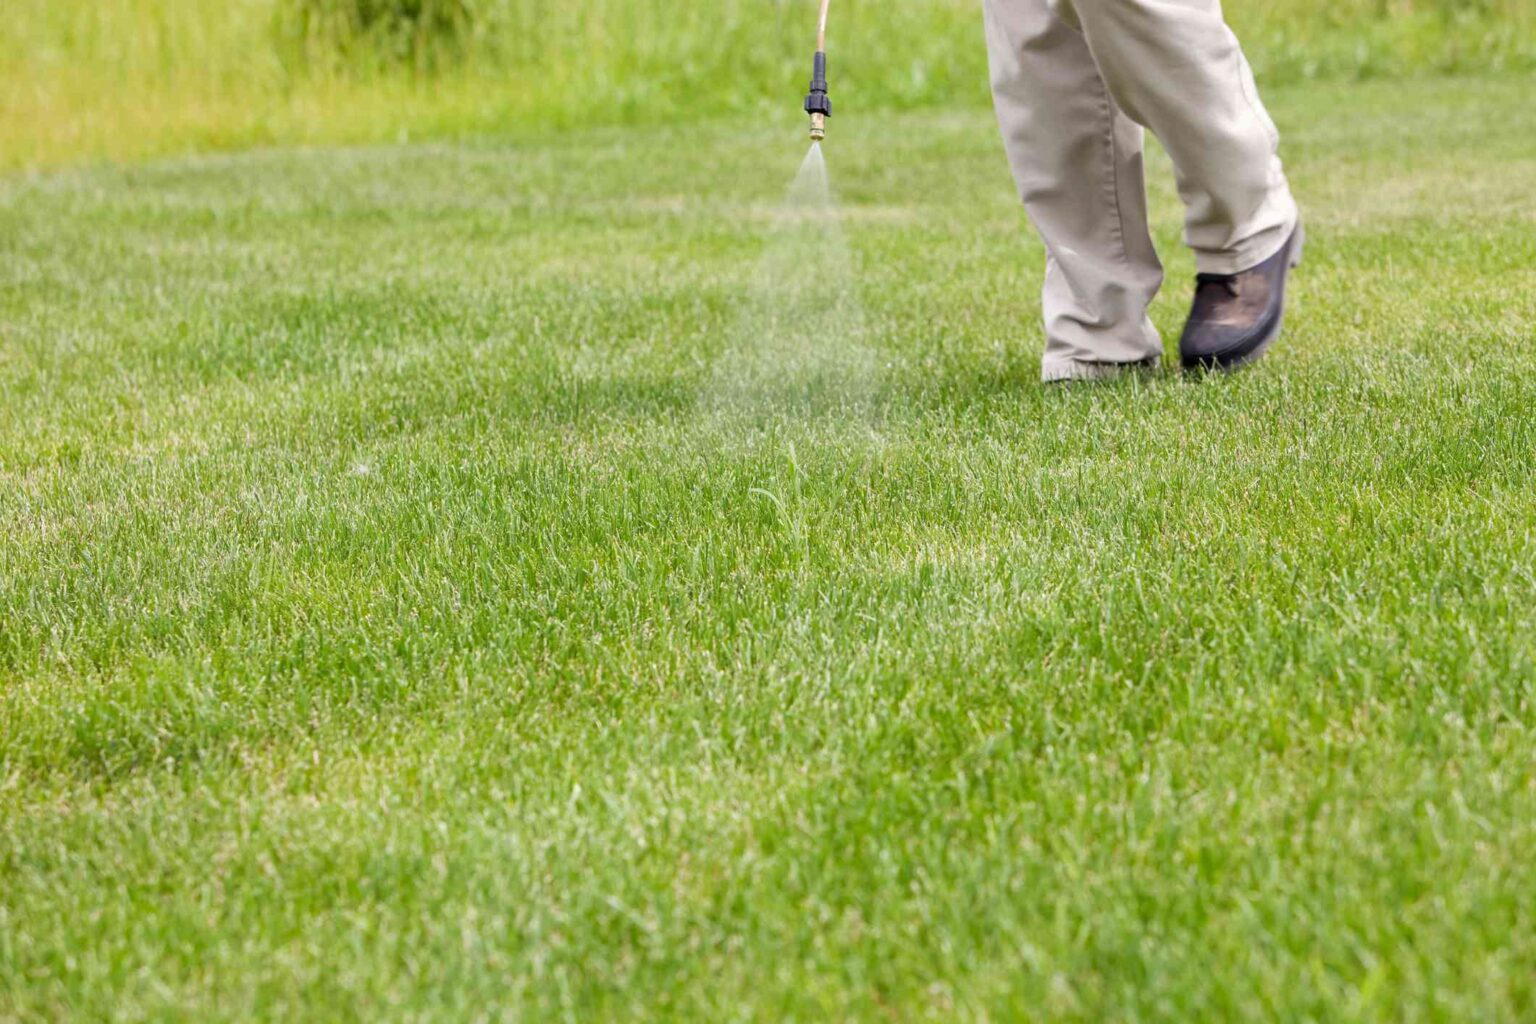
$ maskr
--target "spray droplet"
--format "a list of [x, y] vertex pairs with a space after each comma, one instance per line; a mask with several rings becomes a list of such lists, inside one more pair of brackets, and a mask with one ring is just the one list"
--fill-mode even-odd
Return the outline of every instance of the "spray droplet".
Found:
[[789, 203], [792, 208], [803, 209], [832, 208], [832, 198], [827, 167], [820, 143], [812, 142], [789, 192]]
[[740, 411], [782, 409], [787, 405], [805, 410], [836, 407], [844, 411], [867, 396], [879, 365], [867, 345], [865, 320], [856, 287], [852, 255], [831, 186], [821, 144], [812, 143], [781, 205], [773, 212], [762, 258], [748, 282], [736, 324], [715, 367], [714, 402]]

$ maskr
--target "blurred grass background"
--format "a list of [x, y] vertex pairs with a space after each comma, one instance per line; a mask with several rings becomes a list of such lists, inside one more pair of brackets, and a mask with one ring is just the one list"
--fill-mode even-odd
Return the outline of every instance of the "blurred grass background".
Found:
[[[263, 144], [345, 143], [418, 136], [537, 132], [546, 128], [604, 123], [642, 123], [794, 107], [808, 71], [814, 0], [368, 0], [8, 0], [0, 33], [0, 167], [11, 169]], [[1227, 10], [1266, 86], [1310, 78], [1353, 78], [1536, 68], [1536, 0], [1236, 0]], [[836, 0], [829, 34], [835, 85], [841, 110], [904, 109], [949, 102], [986, 103], [985, 65], [978, 0]]]

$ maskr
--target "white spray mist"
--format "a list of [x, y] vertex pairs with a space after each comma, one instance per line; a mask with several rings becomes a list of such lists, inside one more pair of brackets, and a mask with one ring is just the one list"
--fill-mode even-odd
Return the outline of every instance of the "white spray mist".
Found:
[[707, 400], [718, 409], [752, 413], [776, 409], [806, 412], [855, 412], [870, 395], [878, 362], [867, 344], [865, 315], [857, 293], [854, 261], [832, 189], [821, 145], [813, 142], [782, 204], [770, 212], [763, 254], [746, 287], [725, 349], [717, 363]]

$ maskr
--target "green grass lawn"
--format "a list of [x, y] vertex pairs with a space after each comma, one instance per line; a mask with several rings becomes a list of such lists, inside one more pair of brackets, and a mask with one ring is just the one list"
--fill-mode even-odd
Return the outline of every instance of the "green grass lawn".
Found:
[[[1045, 389], [1038, 384], [1040, 251], [1019, 210], [987, 111], [836, 118], [827, 150], [842, 209], [833, 225], [783, 209], [784, 190], [804, 151], [802, 119], [587, 131], [549, 141], [276, 152], [0, 179], [0, 1019], [472, 1019], [1531, 1019], [1536, 994], [1536, 114], [1530, 78], [1304, 86], [1270, 95], [1312, 238], [1286, 337], [1263, 366], [1241, 377]], [[1175, 337], [1191, 285], [1165, 158], [1155, 158], [1154, 210], [1171, 277], [1155, 319]]]

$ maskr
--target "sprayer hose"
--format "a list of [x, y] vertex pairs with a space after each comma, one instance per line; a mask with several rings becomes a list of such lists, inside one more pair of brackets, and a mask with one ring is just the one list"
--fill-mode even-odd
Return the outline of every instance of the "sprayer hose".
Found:
[[817, 35], [817, 52], [825, 52], [825, 47], [826, 27], [830, 0], [821, 0], [818, 22]]

